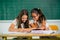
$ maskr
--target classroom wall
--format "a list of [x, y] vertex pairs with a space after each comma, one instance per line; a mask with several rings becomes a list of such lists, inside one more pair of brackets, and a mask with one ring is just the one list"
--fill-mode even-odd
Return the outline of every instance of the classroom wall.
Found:
[[[27, 9], [29, 12], [29, 16], [31, 16], [31, 12], [30, 14], [31, 9], [36, 8], [40, 8], [45, 16], [46, 16], [47, 19], [60, 19], [60, 0], [0, 0], [0, 20], [12, 20], [16, 18], [19, 13], [22, 9]], [[31, 20], [31, 17], [30, 18]]]

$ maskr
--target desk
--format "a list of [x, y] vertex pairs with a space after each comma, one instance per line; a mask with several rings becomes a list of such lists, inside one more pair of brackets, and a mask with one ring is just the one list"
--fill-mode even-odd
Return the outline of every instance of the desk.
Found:
[[0, 35], [0, 37], [3, 37], [3, 40], [7, 40], [7, 37], [14, 37], [25, 36], [31, 36], [29, 37], [36, 36], [60, 36], [60, 34], [36, 34], [29, 33], [25, 34], [6, 34]]
[[[14, 37], [25, 36], [30, 36], [28, 37], [37, 36], [60, 36], [60, 33], [58, 33], [50, 34], [50, 33], [54, 32], [50, 30], [46, 31], [48, 30], [44, 31], [40, 30], [42, 31], [32, 31], [32, 33], [30, 32], [31, 33], [21, 32], [4, 32], [1, 34], [0, 35], [1, 38], [2, 36], [3, 40], [7, 40], [7, 37]], [[46, 34], [42, 34], [42, 32], [44, 33]], [[49, 34], [47, 34], [48, 32]], [[37, 32], [39, 33], [36, 33]], [[40, 32], [41, 32], [41, 33], [40, 34]]]

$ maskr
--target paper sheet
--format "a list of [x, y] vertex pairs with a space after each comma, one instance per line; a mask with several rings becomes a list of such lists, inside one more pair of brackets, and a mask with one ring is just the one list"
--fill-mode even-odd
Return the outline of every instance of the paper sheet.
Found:
[[28, 32], [3, 32], [3, 34], [26, 34]]
[[[29, 33], [34, 33], [39, 34], [37, 33], [42, 34], [51, 34], [56, 33], [56, 31], [48, 30], [33, 30]], [[29, 32], [4, 32], [1, 34], [27, 34]]]
[[32, 30], [31, 33], [35, 33], [44, 34], [51, 34], [56, 33], [56, 31], [48, 30]]

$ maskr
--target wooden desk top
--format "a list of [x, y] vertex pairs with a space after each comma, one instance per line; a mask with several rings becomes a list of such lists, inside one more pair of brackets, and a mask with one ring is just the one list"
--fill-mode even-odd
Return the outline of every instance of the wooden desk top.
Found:
[[12, 37], [23, 36], [60, 36], [60, 34], [35, 34], [29, 33], [27, 34], [6, 34], [0, 35], [0, 37], [4, 36], [8, 37]]

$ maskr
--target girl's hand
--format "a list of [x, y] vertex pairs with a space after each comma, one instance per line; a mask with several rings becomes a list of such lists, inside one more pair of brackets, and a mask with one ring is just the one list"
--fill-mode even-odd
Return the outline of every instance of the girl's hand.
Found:
[[18, 31], [19, 32], [24, 32], [24, 29], [19, 28]]
[[40, 27], [39, 29], [43, 30], [47, 29], [45, 27]]
[[28, 29], [24, 29], [24, 32], [30, 32], [31, 30], [29, 27]]
[[30, 32], [32, 30], [30, 29], [19, 29], [18, 33], [19, 32]]

